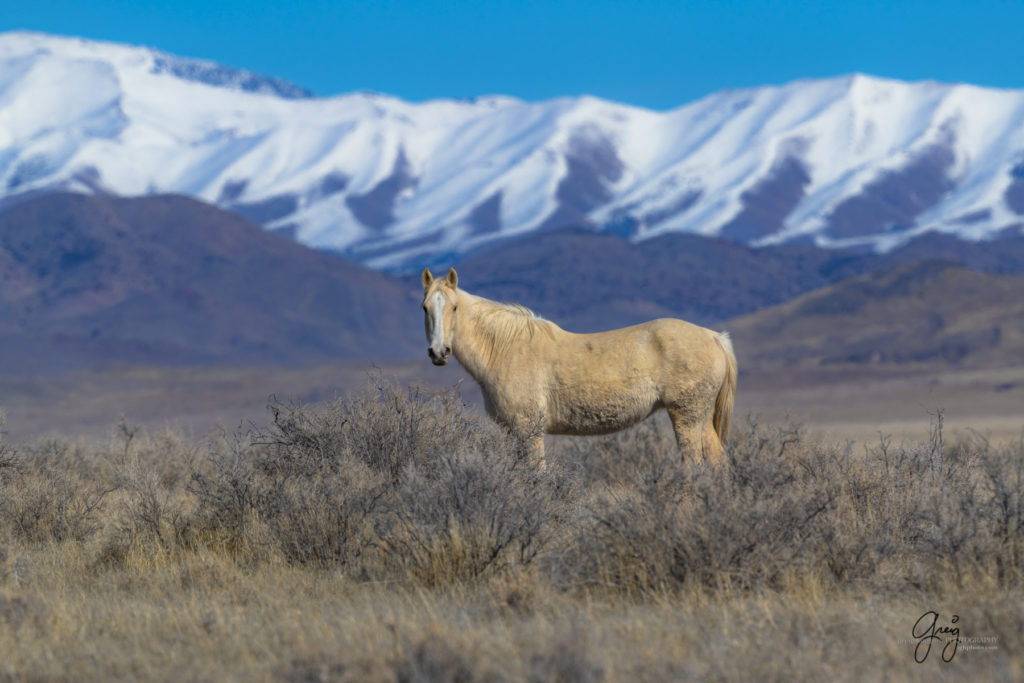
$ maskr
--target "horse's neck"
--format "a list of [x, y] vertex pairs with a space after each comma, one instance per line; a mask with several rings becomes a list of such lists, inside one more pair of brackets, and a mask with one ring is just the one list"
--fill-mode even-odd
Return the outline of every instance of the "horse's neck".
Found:
[[495, 374], [503, 365], [504, 358], [511, 350], [511, 345], [499, 343], [496, 348], [494, 333], [488, 333], [488, 327], [492, 322], [483, 320], [485, 315], [505, 315], [489, 310], [488, 301], [459, 289], [459, 328], [453, 352], [457, 359], [476, 381], [482, 385], [490, 384], [495, 378]]
[[482, 384], [487, 378], [488, 346], [486, 336], [480, 328], [481, 311], [480, 298], [458, 289], [459, 313], [459, 327], [456, 342], [453, 346], [453, 353], [459, 362], [477, 382]]

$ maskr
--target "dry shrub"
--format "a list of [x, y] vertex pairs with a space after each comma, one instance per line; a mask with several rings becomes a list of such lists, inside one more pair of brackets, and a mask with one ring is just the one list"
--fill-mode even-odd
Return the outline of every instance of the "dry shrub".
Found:
[[0, 442], [0, 484], [5, 476], [9, 476], [9, 473], [15, 468], [18, 463], [18, 454], [16, 449], [4, 442]]
[[682, 465], [673, 448], [659, 454], [637, 453], [630, 468], [622, 468], [623, 479], [588, 501], [587, 512], [579, 530], [579, 540], [561, 564], [565, 582], [590, 582], [633, 590], [657, 589], [694, 582], [707, 586], [728, 585], [748, 587], [777, 583], [785, 573], [809, 561], [820, 533], [821, 516], [837, 498], [837, 484], [821, 474], [826, 458], [804, 462], [789, 451], [802, 438], [798, 432], [762, 433], [754, 429], [735, 444], [727, 466]]
[[3, 486], [0, 492], [0, 522], [14, 538], [29, 543], [73, 541], [83, 542], [101, 528], [102, 504], [115, 487], [98, 472], [97, 463], [80, 448], [65, 441], [54, 439], [47, 439], [22, 447], [17, 468], [13, 466], [0, 482]]
[[[726, 466], [682, 465], [671, 447], [636, 452], [631, 460], [623, 452], [613, 469], [616, 476], [586, 499], [573, 542], [551, 563], [561, 585], [595, 584], [635, 592], [693, 584], [708, 587], [780, 589], [798, 575], [813, 575], [843, 586], [859, 582], [933, 587], [952, 577], [960, 586], [971, 577], [993, 575], [1002, 583], [1018, 585], [1024, 575], [1021, 568], [1024, 511], [1021, 496], [1024, 462], [1021, 446], [994, 449], [985, 444], [943, 445], [939, 428], [928, 443], [893, 446], [887, 440], [861, 453], [850, 445], [821, 444], [794, 427], [768, 428], [752, 425], [734, 439]], [[646, 434], [644, 442], [659, 443]]]
[[1024, 573], [1024, 445], [993, 446], [980, 437], [954, 445], [943, 441], [940, 413], [930, 441], [895, 445], [884, 439], [869, 448], [820, 443], [796, 428], [752, 425], [737, 430], [724, 466], [683, 464], [667, 426], [653, 421], [605, 438], [549, 439], [548, 469], [532, 468], [523, 448], [530, 434], [510, 435], [462, 402], [454, 390], [433, 394], [378, 382], [364, 395], [318, 407], [273, 402], [270, 425], [196, 442], [171, 432], [150, 436], [123, 423], [107, 448], [93, 450], [52, 438], [10, 450], [0, 473], [0, 539], [16, 553], [18, 545], [86, 540], [103, 531], [100, 566], [118, 567], [129, 555], [221, 549], [242, 563], [278, 559], [294, 564], [340, 569], [356, 579], [438, 586], [528, 571], [531, 582], [562, 587], [600, 586], [607, 590], [641, 593], [684, 587], [780, 590], [803, 575], [835, 586], [932, 587], [947, 579], [963, 585], [979, 576], [1004, 587], [1020, 586]]
[[191, 441], [171, 431], [165, 431], [156, 435], [144, 433], [122, 420], [117, 427], [117, 435], [107, 454], [107, 460], [120, 493], [119, 499], [120, 517], [120, 542], [126, 546], [153, 541], [167, 551], [191, 544], [190, 502], [183, 489], [195, 465], [200, 450]]
[[222, 439], [208, 452], [207, 463], [193, 474], [189, 489], [197, 497], [200, 525], [227, 538], [231, 547], [250, 550], [270, 545], [292, 562], [347, 567], [362, 577], [379, 579], [408, 578], [427, 584], [445, 583], [531, 563], [543, 546], [546, 528], [555, 515], [555, 498], [568, 487], [563, 478], [542, 475], [530, 467], [520, 437], [510, 436], [467, 408], [454, 391], [430, 395], [381, 383], [371, 393], [352, 400], [340, 400], [316, 411], [306, 406], [276, 403], [271, 406], [273, 419], [269, 428]]
[[548, 539], [546, 531], [557, 514], [555, 497], [559, 487], [551, 477], [542, 477], [529, 464], [525, 451], [511, 443], [512, 437], [493, 433], [491, 443], [468, 445], [452, 453], [440, 454], [430, 466], [407, 466], [395, 496], [389, 499], [388, 514], [381, 516], [375, 529], [386, 565], [425, 584], [440, 584], [532, 563]]
[[244, 435], [236, 433], [231, 435], [223, 434], [208, 443], [204, 459], [191, 474], [187, 490], [196, 500], [194, 519], [201, 535], [207, 542], [238, 554], [257, 554], [263, 542], [260, 536], [261, 528], [257, 512], [259, 504], [265, 497], [264, 487], [266, 483], [259, 470], [250, 445]]

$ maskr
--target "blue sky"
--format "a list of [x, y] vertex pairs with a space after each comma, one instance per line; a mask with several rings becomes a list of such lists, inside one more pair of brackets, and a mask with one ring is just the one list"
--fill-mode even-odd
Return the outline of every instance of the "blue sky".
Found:
[[584, 94], [665, 110], [721, 89], [781, 83], [799, 78], [832, 76], [856, 72], [908, 80], [931, 79], [1004, 87], [1024, 88], [1024, 0], [811, 2], [721, 1], [697, 2], [574, 0], [540, 2], [403, 0], [348, 2], [321, 0], [203, 0], [39, 0], [7, 3], [0, 15], [0, 30], [23, 29], [149, 45], [183, 56], [199, 57], [284, 78], [324, 95], [371, 89], [412, 100], [506, 94], [529, 100]]

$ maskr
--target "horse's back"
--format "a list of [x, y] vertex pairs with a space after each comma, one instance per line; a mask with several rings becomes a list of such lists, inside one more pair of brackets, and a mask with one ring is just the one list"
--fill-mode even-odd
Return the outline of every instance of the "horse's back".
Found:
[[686, 358], [703, 361], [718, 357], [719, 349], [716, 339], [718, 333], [709, 329], [684, 320], [671, 318], [662, 318], [650, 322], [652, 340], [660, 351], [671, 357], [675, 362]]
[[641, 355], [640, 360], [646, 360], [645, 364], [667, 362], [688, 364], [692, 361], [705, 364], [718, 355], [716, 332], [684, 320], [672, 318], [660, 318], [648, 322], [613, 330], [588, 334], [572, 335], [572, 344], [577, 350], [584, 349], [598, 355]]

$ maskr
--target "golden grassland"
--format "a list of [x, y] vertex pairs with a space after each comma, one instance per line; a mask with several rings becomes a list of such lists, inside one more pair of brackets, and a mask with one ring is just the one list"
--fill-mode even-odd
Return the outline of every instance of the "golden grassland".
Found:
[[[1020, 680], [1020, 661], [1007, 649], [1020, 647], [1021, 592], [1002, 593], [991, 586], [894, 595], [827, 588], [818, 580], [797, 579], [780, 590], [751, 592], [675, 590], [636, 596], [565, 592], [533, 576], [510, 575], [433, 589], [412, 586], [359, 584], [340, 574], [271, 563], [246, 569], [225, 556], [207, 552], [183, 558], [135, 558], [119, 571], [98, 572], [84, 550], [54, 547], [23, 556], [40, 575], [4, 589], [0, 635], [5, 654], [2, 674], [12, 679], [103, 680], [658, 680], [872, 680], [931, 679]], [[995, 651], [969, 651], [964, 644], [951, 663], [943, 663], [938, 645], [923, 664], [913, 662], [912, 621], [938, 603], [956, 608], [965, 630], [994, 639]]]
[[[452, 392], [415, 391], [380, 383], [361, 395], [317, 407], [276, 403], [269, 426], [196, 438], [171, 430], [150, 432], [122, 422], [107, 443], [45, 438], [2, 446], [0, 457], [0, 680], [539, 680], [1021, 680], [1024, 670], [1024, 444], [988, 442], [981, 437], [951, 442], [937, 421], [926, 439], [868, 446], [822, 441], [793, 426], [738, 425], [724, 468], [680, 463], [668, 429], [657, 420], [607, 438], [551, 440], [547, 470], [533, 468], [520, 447], [522, 435], [505, 435]], [[950, 662], [941, 661], [948, 634], [941, 634], [922, 663], [915, 662], [914, 622], [931, 609], [942, 627], [956, 614], [961, 642]]]

